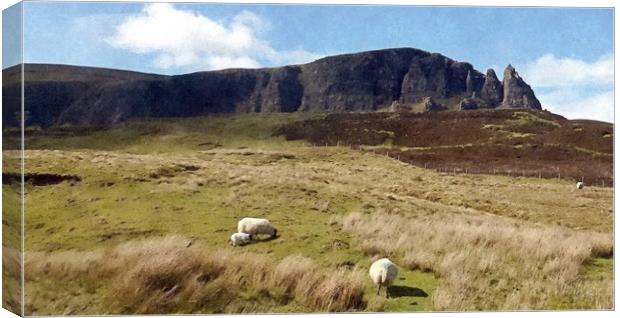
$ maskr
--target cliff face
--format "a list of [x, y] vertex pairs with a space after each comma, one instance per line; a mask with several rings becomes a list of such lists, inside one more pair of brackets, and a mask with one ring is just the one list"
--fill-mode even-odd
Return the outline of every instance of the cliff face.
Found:
[[480, 98], [490, 105], [497, 105], [501, 103], [503, 99], [503, 84], [498, 79], [493, 69], [488, 69], [484, 83], [480, 93]]
[[521, 78], [514, 68], [509, 64], [504, 72], [503, 87], [503, 97], [502, 106], [507, 107], [521, 107], [537, 109], [541, 109], [541, 105], [530, 86]]
[[[233, 69], [168, 76], [85, 67], [33, 64], [25, 64], [25, 107], [28, 112], [27, 125], [51, 126], [55, 124], [108, 125], [134, 117], [184, 117], [220, 113], [319, 111], [339, 112], [348, 111], [371, 111], [387, 107], [395, 103], [406, 105], [421, 103], [429, 97], [437, 100], [449, 109], [458, 109], [459, 101], [465, 100], [468, 106], [462, 109], [506, 107], [540, 108], [540, 104], [531, 89], [514, 70], [505, 72], [504, 82], [500, 83], [492, 70], [485, 75], [477, 71], [468, 63], [454, 61], [440, 54], [409, 48], [400, 48], [365, 52], [327, 57], [307, 64], [263, 69]], [[15, 69], [3, 70], [3, 99], [9, 100], [19, 87]], [[3, 110], [5, 124], [14, 125], [10, 118], [17, 109], [9, 107]]]

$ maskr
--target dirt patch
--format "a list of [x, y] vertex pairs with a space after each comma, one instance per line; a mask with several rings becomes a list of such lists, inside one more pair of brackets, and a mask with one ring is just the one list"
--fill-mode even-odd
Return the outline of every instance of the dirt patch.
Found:
[[196, 171], [200, 169], [199, 166], [183, 164], [178, 164], [172, 166], [160, 167], [148, 174], [148, 176], [153, 179], [166, 178], [174, 177], [178, 173], [189, 171]]
[[[66, 175], [46, 173], [25, 173], [24, 176], [24, 182], [36, 186], [44, 186], [58, 184], [66, 181], [71, 182], [79, 182], [83, 179], [77, 175]], [[21, 174], [17, 173], [2, 173], [2, 183], [6, 185], [17, 184], [21, 182]]]
[[114, 231], [105, 233], [98, 235], [98, 242], [102, 242], [114, 239], [118, 237], [128, 238], [132, 239], [152, 235], [159, 232], [155, 230], [140, 230], [132, 228], [124, 229], [120, 231]]
[[218, 148], [222, 147], [222, 144], [214, 142], [204, 142], [199, 144], [196, 146], [204, 147], [210, 149]]
[[286, 159], [294, 159], [296, 158], [295, 155], [291, 154], [283, 153], [275, 153], [269, 155], [268, 158], [269, 159], [273, 161], [276, 161]]
[[324, 250], [344, 250], [349, 249], [350, 245], [346, 242], [338, 239], [336, 239], [332, 241], [328, 243], [327, 243], [323, 246]]

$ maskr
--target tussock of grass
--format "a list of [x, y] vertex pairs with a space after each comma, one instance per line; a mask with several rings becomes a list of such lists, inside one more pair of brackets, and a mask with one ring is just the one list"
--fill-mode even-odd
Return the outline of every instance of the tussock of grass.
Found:
[[388, 254], [409, 269], [430, 270], [440, 277], [440, 285], [433, 298], [434, 310], [482, 310], [499, 309], [503, 310], [607, 308], [613, 308], [612, 280], [608, 279], [596, 282], [581, 280], [579, 273], [583, 263], [591, 257], [610, 256], [613, 252], [613, 241], [611, 236], [593, 232], [581, 232], [558, 227], [541, 227], [513, 223], [507, 220], [485, 216], [447, 215], [435, 215], [413, 218], [379, 212], [368, 216], [357, 213], [348, 214], [342, 221], [344, 230], [357, 235], [362, 249], [369, 254]]
[[21, 276], [21, 257], [19, 249], [3, 246], [2, 249], [2, 304], [4, 308], [15, 313], [21, 313], [21, 286], [20, 282]]
[[289, 307], [322, 312], [360, 310], [364, 308], [365, 277], [361, 271], [343, 269], [333, 270], [321, 269], [312, 260], [299, 256], [289, 256], [278, 262], [265, 255], [221, 250], [212, 251], [194, 244], [189, 247], [186, 239], [174, 236], [127, 243], [103, 251], [93, 252], [80, 252], [70, 251], [50, 253], [28, 253], [25, 265], [27, 274], [26, 281], [49, 280], [58, 284], [72, 281], [78, 284], [98, 286], [102, 291], [102, 308], [107, 308], [109, 314], [129, 314], [271, 312]]

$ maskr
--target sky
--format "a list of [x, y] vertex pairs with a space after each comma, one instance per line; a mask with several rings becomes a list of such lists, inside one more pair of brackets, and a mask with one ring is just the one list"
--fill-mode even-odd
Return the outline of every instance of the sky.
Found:
[[[532, 87], [544, 108], [569, 118], [586, 118], [613, 122], [613, 9], [461, 7], [312, 5], [191, 4], [24, 2], [24, 61], [28, 63], [59, 63], [124, 69], [163, 74], [177, 74], [234, 67], [265, 67], [304, 63], [329, 55], [395, 47], [413, 47], [442, 54], [456, 60], [470, 62], [483, 73], [493, 67], [500, 78], [506, 65], [510, 63]], [[3, 59], [3, 69], [16, 61], [10, 55]]]

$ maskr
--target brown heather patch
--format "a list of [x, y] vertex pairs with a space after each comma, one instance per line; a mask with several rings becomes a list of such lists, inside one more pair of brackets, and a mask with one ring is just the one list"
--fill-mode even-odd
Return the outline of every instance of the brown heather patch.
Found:
[[[135, 314], [272, 312], [279, 306], [301, 307], [306, 311], [330, 312], [335, 311], [361, 310], [366, 305], [363, 301], [365, 277], [361, 271], [344, 269], [332, 270], [321, 269], [310, 259], [300, 256], [289, 256], [278, 262], [264, 255], [223, 250], [209, 251], [195, 244], [187, 248], [187, 240], [176, 236], [126, 243], [104, 251], [83, 252], [27, 253], [25, 267], [28, 281], [50, 280], [59, 284], [69, 282], [101, 288], [102, 306], [110, 314]], [[71, 309], [70, 313], [79, 314], [79, 310]]]
[[579, 181], [583, 176], [588, 185], [611, 186], [613, 182], [613, 144], [612, 140], [613, 125], [609, 123], [583, 120], [569, 120], [545, 111], [517, 109], [494, 110], [451, 111], [431, 113], [346, 113], [330, 114], [323, 118], [294, 122], [277, 129], [275, 134], [282, 135], [288, 140], [304, 140], [316, 146], [341, 146], [357, 148], [375, 148], [369, 151], [386, 155], [410, 164], [442, 171], [451, 171], [481, 174], [495, 174], [549, 178], [561, 178]]
[[611, 278], [594, 282], [582, 280], [579, 274], [580, 269], [586, 260], [593, 257], [610, 257], [613, 253], [613, 240], [611, 235], [590, 231], [586, 232], [551, 226], [541, 227], [484, 215], [478, 216], [454, 214], [434, 215], [413, 218], [378, 212], [367, 216], [357, 213], [348, 214], [342, 221], [344, 230], [356, 235], [363, 250], [369, 254], [384, 254], [394, 258], [398, 263], [410, 269], [419, 269], [434, 272], [440, 279], [440, 284], [433, 298], [434, 310], [511, 310], [562, 309], [613, 309], [613, 284]]

